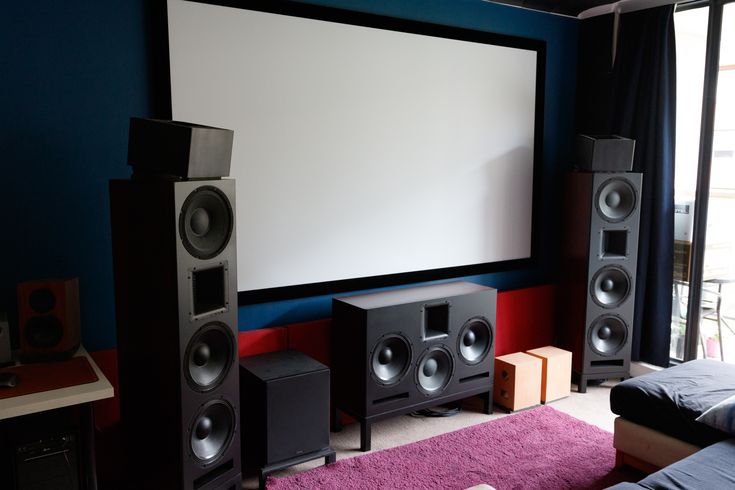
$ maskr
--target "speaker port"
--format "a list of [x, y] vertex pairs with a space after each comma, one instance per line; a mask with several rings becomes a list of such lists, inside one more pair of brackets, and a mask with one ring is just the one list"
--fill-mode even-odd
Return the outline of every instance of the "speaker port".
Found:
[[600, 257], [604, 259], [623, 259], [627, 257], [628, 253], [627, 247], [628, 235], [628, 230], [622, 229], [624, 230], [602, 230]]
[[216, 267], [204, 269], [192, 269], [190, 274], [192, 297], [192, 309], [191, 316], [192, 320], [200, 318], [205, 315], [224, 312], [228, 306], [227, 295], [227, 271], [226, 262]]
[[424, 313], [423, 318], [423, 340], [431, 340], [444, 338], [448, 336], [449, 330], [449, 303], [442, 303], [433, 305], [425, 305], [423, 309]]

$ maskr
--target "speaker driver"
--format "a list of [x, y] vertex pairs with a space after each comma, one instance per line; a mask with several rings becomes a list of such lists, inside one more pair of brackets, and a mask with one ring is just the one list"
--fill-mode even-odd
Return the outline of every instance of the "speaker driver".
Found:
[[228, 245], [233, 229], [233, 214], [231, 205], [225, 194], [214, 186], [203, 186], [196, 189], [186, 198], [180, 213], [179, 230], [183, 244], [189, 253], [198, 259], [209, 259], [215, 257]]
[[235, 416], [233, 408], [227, 403], [221, 400], [213, 400], [203, 405], [194, 419], [189, 429], [190, 435], [190, 448], [193, 455], [203, 464], [209, 464], [215, 461], [228, 449], [235, 430]]
[[623, 268], [614, 266], [606, 266], [595, 273], [590, 284], [590, 292], [593, 299], [598, 305], [607, 308], [615, 308], [619, 306], [628, 298], [631, 287], [631, 280], [629, 275]]
[[381, 338], [374, 347], [371, 354], [371, 374], [374, 380], [383, 385], [394, 385], [401, 381], [409, 369], [412, 356], [410, 345], [407, 339], [401, 335], [397, 334], [390, 334]]
[[38, 316], [32, 317], [27, 321], [24, 334], [28, 345], [34, 348], [50, 348], [56, 346], [63, 339], [63, 325], [57, 317], [50, 316]]
[[458, 338], [458, 351], [462, 360], [467, 364], [472, 365], [482, 362], [486, 357], [493, 342], [491, 326], [485, 318], [475, 317], [467, 321], [461, 329]]
[[56, 299], [52, 291], [47, 288], [40, 288], [31, 292], [28, 300], [28, 304], [34, 312], [44, 314], [50, 312], [54, 307], [56, 303]]
[[193, 335], [188, 344], [185, 354], [184, 370], [190, 386], [197, 391], [208, 391], [217, 387], [227, 375], [234, 359], [235, 342], [233, 336], [227, 326], [219, 322], [213, 322], [202, 327]]
[[595, 201], [598, 212], [603, 219], [610, 222], [619, 222], [627, 218], [634, 211], [636, 204], [636, 193], [633, 186], [625, 179], [616, 177], [607, 180], [599, 188]]
[[614, 315], [605, 315], [598, 318], [594, 321], [589, 329], [588, 338], [589, 345], [597, 354], [605, 356], [610, 356], [615, 354], [625, 345], [628, 334], [628, 327], [624, 321], [619, 317]]
[[444, 391], [452, 377], [453, 371], [453, 359], [448, 350], [440, 346], [434, 346], [424, 351], [417, 364], [416, 377], [417, 385], [420, 391], [427, 395], [436, 395]]

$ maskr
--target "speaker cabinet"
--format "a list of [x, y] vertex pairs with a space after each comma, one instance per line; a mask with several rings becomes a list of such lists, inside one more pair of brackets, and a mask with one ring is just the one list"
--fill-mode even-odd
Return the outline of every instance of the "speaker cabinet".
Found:
[[570, 383], [572, 360], [572, 353], [552, 346], [547, 346], [526, 351], [527, 354], [537, 357], [542, 360], [541, 402], [546, 403], [569, 396], [570, 392]]
[[53, 279], [24, 282], [17, 286], [20, 344], [20, 357], [22, 362], [38, 362], [69, 359], [76, 352], [80, 344], [80, 319], [78, 278], [70, 279]]
[[234, 132], [230, 130], [177, 121], [157, 120], [131, 117], [129, 131], [128, 163], [133, 167], [135, 176], [151, 175], [155, 176], [166, 175], [184, 178], [211, 178], [229, 176]]
[[273, 471], [314, 459], [324, 457], [327, 463], [335, 462], [335, 453], [330, 447], [329, 426], [330, 369], [301, 352], [289, 350], [246, 357], [240, 360], [240, 383], [242, 419], [242, 463], [244, 468], [260, 470], [261, 488], [265, 488], [265, 477]]
[[479, 394], [484, 395], [486, 413], [491, 413], [495, 338], [496, 289], [465, 282], [444, 283], [333, 299], [332, 375], [333, 425], [338, 428], [338, 409], [361, 421], [361, 449], [366, 452], [370, 447], [370, 425], [375, 421]]
[[629, 376], [640, 214], [640, 197], [642, 174], [625, 172], [607, 173], [574, 172], [567, 174], [564, 207], [564, 226], [562, 247], [564, 271], [561, 292], [559, 346], [573, 353], [573, 369], [581, 393], [586, 391], [587, 380], [598, 379], [624, 378]]
[[541, 400], [542, 382], [542, 359], [528, 354], [520, 352], [496, 357], [495, 364], [494, 402], [510, 411], [517, 411], [539, 405]]
[[601, 172], [609, 172], [613, 171], [624, 172], [632, 170], [635, 142], [634, 140], [615, 135], [577, 135], [577, 163], [579, 168], [586, 171]]
[[240, 464], [239, 420], [239, 387], [237, 363], [237, 312], [235, 224], [235, 182], [229, 179], [182, 181], [150, 178], [146, 179], [111, 181], [110, 188], [121, 410], [121, 420], [130, 464], [131, 488], [169, 488], [190, 489], [239, 488]]

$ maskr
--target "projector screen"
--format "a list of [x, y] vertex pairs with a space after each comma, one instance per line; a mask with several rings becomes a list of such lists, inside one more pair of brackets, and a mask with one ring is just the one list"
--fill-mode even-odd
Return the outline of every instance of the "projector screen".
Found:
[[236, 179], [237, 275], [241, 302], [376, 286], [486, 272], [504, 263], [532, 258], [532, 249], [535, 155], [540, 155], [544, 46], [543, 42], [325, 8], [279, 2], [258, 2], [259, 7], [274, 5], [269, 12], [182, 0], [168, 0], [172, 119], [235, 130], [231, 174]]

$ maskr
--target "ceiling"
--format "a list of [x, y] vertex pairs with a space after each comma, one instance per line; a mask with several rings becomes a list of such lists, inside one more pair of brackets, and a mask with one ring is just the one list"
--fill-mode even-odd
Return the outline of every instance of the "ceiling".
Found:
[[513, 5], [531, 9], [554, 13], [572, 16], [576, 17], [581, 12], [593, 7], [612, 3], [616, 0], [562, 0], [558, 1], [548, 0], [492, 0], [498, 3]]

